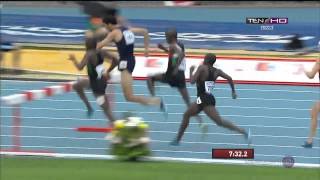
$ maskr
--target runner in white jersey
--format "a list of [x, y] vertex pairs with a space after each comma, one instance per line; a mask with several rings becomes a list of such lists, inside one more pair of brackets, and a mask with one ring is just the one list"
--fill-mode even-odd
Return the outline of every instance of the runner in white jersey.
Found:
[[[316, 135], [318, 124], [318, 115], [320, 111], [320, 103], [319, 98], [314, 104], [311, 109], [310, 115], [311, 113], [311, 118], [310, 133], [307, 140], [302, 146], [305, 148], [312, 148], [313, 144], [313, 139]], [[320, 82], [320, 58], [319, 56], [312, 68], [311, 71], [305, 71], [306, 76], [311, 79], [313, 79], [316, 75], [318, 72], [318, 77]], [[318, 43], [317, 51], [320, 51], [320, 40]], [[313, 52], [315, 51], [315, 49], [313, 50], [308, 52], [308, 53]], [[306, 54], [308, 54], [307, 53], [303, 53]]]

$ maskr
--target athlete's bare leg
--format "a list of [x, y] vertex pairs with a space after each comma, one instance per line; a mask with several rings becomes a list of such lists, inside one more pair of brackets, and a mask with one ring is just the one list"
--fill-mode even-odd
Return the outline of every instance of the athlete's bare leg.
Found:
[[[190, 106], [190, 100], [189, 95], [187, 89], [188, 88], [178, 88], [178, 90], [180, 93], [185, 102], [188, 107]], [[202, 123], [203, 125], [203, 121], [202, 118], [198, 115], [197, 114], [196, 118], [201, 126]]]
[[152, 96], [155, 96], [155, 92], [154, 83], [156, 81], [161, 81], [163, 76], [163, 74], [160, 74], [152, 76], [147, 79], [147, 84], [149, 91]]
[[149, 97], [141, 96], [137, 96], [133, 94], [132, 83], [133, 80], [131, 75], [127, 70], [123, 70], [122, 72], [121, 70], [121, 84], [123, 91], [125, 97], [127, 101], [139, 103], [145, 105], [160, 105], [161, 103], [161, 99], [156, 97]]
[[90, 84], [89, 81], [89, 79], [81, 79], [73, 85], [73, 89], [75, 90], [82, 101], [83, 101], [87, 108], [88, 112], [88, 116], [92, 115], [93, 109], [90, 104], [84, 92], [84, 89], [88, 88]]
[[205, 106], [203, 110], [217, 125], [234, 131], [238, 132], [244, 135], [247, 135], [246, 131], [243, 129], [238, 127], [229, 121], [221, 118], [221, 117], [218, 112], [214, 106]]
[[107, 95], [99, 95], [95, 94], [95, 96], [97, 100], [98, 105], [103, 109], [105, 115], [109, 120], [112, 124], [115, 120], [115, 119], [112, 113], [111, 108]]
[[192, 103], [188, 108], [186, 112], [184, 113], [182, 122], [180, 126], [178, 134], [176, 138], [171, 144], [172, 145], [178, 145], [181, 140], [184, 133], [189, 124], [190, 118], [191, 117], [197, 115], [199, 113], [198, 106], [196, 103]]
[[313, 106], [311, 110], [311, 116], [310, 133], [306, 143], [310, 145], [312, 145], [313, 141], [313, 139], [316, 135], [318, 123], [318, 114], [320, 111], [320, 101], [316, 102]]

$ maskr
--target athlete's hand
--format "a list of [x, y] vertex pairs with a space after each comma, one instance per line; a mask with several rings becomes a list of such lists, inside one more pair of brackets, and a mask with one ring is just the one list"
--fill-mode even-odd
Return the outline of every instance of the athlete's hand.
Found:
[[75, 61], [73, 60], [77, 60], [76, 59], [74, 54], [69, 54], [69, 56], [68, 60]]
[[236, 92], [232, 92], [232, 98], [235, 99], [237, 98], [237, 96]]
[[164, 45], [159, 43], [157, 46], [158, 46], [158, 48], [162, 50], [165, 49]]

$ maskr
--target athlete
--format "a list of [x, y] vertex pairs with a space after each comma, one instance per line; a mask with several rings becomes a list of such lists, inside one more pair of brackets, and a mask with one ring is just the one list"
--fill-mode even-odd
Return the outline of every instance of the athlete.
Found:
[[[157, 74], [153, 76], [148, 77], [147, 83], [149, 91], [152, 96], [155, 96], [155, 92], [154, 83], [156, 81], [160, 81], [160, 82], [169, 84], [172, 87], [176, 87], [180, 93], [188, 107], [190, 106], [190, 101], [188, 92], [186, 87], [185, 76], [185, 72], [184, 72], [186, 67], [185, 52], [184, 46], [182, 42], [178, 41], [177, 36], [177, 32], [175, 28], [171, 28], [166, 31], [165, 36], [166, 34], [166, 40], [169, 45], [168, 49], [161, 44], [158, 44], [158, 48], [159, 48], [166, 52], [169, 56], [167, 70], [166, 72], [161, 74]], [[202, 123], [202, 119], [198, 115], [197, 117], [201, 128], [203, 132], [207, 132], [207, 125]]]
[[[69, 54], [69, 61], [70, 59], [78, 70], [82, 70], [87, 65], [87, 72], [90, 79], [83, 79], [74, 84], [73, 88], [78, 94], [81, 99], [85, 104], [87, 108], [89, 117], [93, 113], [93, 109], [90, 104], [84, 92], [84, 88], [91, 88], [93, 93], [96, 98], [97, 103], [103, 110], [106, 116], [109, 120], [111, 124], [115, 120], [112, 114], [109, 103], [107, 95], [105, 93], [107, 85], [107, 81], [110, 77], [109, 74], [112, 70], [117, 64], [117, 59], [110, 54], [104, 50], [96, 50], [97, 42], [97, 37], [95, 37], [93, 32], [88, 31], [86, 34], [86, 40], [85, 44], [86, 48], [86, 52], [81, 62], [79, 64], [73, 54]], [[103, 62], [105, 57], [106, 57], [112, 60], [112, 63], [106, 72]]]
[[116, 44], [120, 59], [118, 66], [119, 71], [121, 71], [121, 84], [123, 91], [125, 97], [127, 101], [139, 103], [145, 105], [159, 105], [161, 110], [165, 111], [165, 107], [161, 99], [156, 97], [137, 96], [133, 94], [132, 85], [133, 78], [132, 77], [132, 73], [134, 69], [135, 65], [134, 46], [135, 37], [134, 33], [144, 35], [145, 56], [148, 56], [149, 38], [147, 29], [141, 28], [132, 28], [134, 27], [128, 28], [117, 24], [117, 19], [113, 16], [106, 16], [103, 21], [107, 29], [110, 31], [105, 39], [98, 43], [97, 49], [100, 49], [105, 46], [112, 42]]
[[216, 104], [214, 96], [212, 93], [213, 87], [214, 89], [215, 82], [218, 77], [221, 77], [228, 80], [232, 90], [232, 98], [236, 99], [237, 96], [235, 91], [234, 84], [232, 78], [221, 70], [214, 67], [213, 66], [216, 60], [215, 54], [207, 53], [204, 59], [204, 64], [200, 65], [194, 75], [192, 74], [195, 68], [193, 65], [190, 69], [190, 80], [191, 84], [196, 83], [197, 87], [197, 98], [196, 102], [192, 103], [183, 116], [183, 120], [176, 138], [169, 144], [174, 145], [178, 145], [181, 140], [184, 133], [189, 124], [190, 117], [198, 114], [203, 111], [218, 125], [240, 133], [244, 135], [247, 140], [249, 140], [250, 134], [249, 130], [249, 134], [243, 129], [236, 126], [232, 123], [226, 120], [221, 118], [218, 112], [215, 107]]
[[[94, 37], [96, 41], [100, 41], [102, 40], [107, 36], [108, 32], [108, 31], [104, 26], [102, 21], [102, 17], [109, 15], [118, 17], [118, 11], [116, 8], [112, 7], [107, 7], [98, 2], [94, 2], [80, 1], [78, 2], [74, 2], [81, 6], [85, 14], [89, 15], [88, 28], [87, 32], [85, 34], [85, 39], [89, 40], [93, 38]], [[74, 86], [74, 88], [77, 92], [85, 104], [88, 110], [87, 113], [88, 117], [92, 116], [93, 114], [93, 109], [88, 101], [86, 96], [84, 94], [84, 89], [87, 89], [89, 86], [89, 80], [85, 78], [82, 78], [77, 80], [77, 82]], [[117, 62], [116, 61], [115, 57], [108, 53], [104, 49], [103, 53], [108, 57], [109, 57], [114, 60], [113, 62]], [[114, 67], [110, 67], [112, 71]], [[111, 64], [116, 66], [116, 63]]]
[[[308, 148], [312, 148], [313, 144], [313, 138], [315, 137], [317, 130], [318, 118], [318, 114], [320, 111], [320, 101], [318, 100], [319, 101], [315, 102], [311, 110], [311, 120], [310, 133], [308, 138], [304, 145], [302, 145], [303, 147]], [[311, 71], [305, 71], [306, 76], [311, 79], [313, 79], [318, 72], [319, 78], [320, 81], [320, 59], [317, 59], [317, 60], [313, 67]], [[319, 44], [320, 46], [320, 41]], [[319, 48], [320, 50], [320, 47]]]

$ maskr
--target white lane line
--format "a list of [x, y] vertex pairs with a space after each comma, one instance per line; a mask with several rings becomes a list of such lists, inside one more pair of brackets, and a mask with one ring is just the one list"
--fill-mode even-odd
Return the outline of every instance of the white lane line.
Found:
[[[20, 109], [27, 110], [40, 110], [57, 111], [80, 111], [85, 112], [88, 110], [82, 109], [71, 109], [63, 108], [65, 109], [55, 108], [49, 108], [31, 107], [20, 107]], [[287, 118], [294, 119], [309, 119], [311, 118], [306, 118], [288, 117], [268, 116], [256, 116], [238, 115], [229, 115], [221, 114], [221, 116], [226, 116], [233, 117], [231, 116], [240, 117], [258, 118], [268, 118], [285, 119], [289, 119]], [[143, 112], [139, 111], [137, 112], [133, 111], [133, 113], [142, 114], [163, 114], [163, 112], [153, 112], [155, 111]], [[167, 113], [170, 115], [181, 115], [185, 113], [179, 112], [174, 112], [176, 113], [170, 112]], [[2, 106], [0, 109], [10, 109], [13, 107], [6, 106]], [[124, 113], [129, 111], [114, 111], [112, 112], [119, 113]], [[102, 110], [94, 110], [97, 112], [102, 112]]]
[[[266, 92], [278, 92], [295, 93], [309, 93], [320, 94], [320, 92], [319, 91], [303, 90], [297, 90], [279, 89], [264, 89], [246, 88], [238, 88], [235, 90], [240, 91], [245, 91], [245, 92], [249, 91]], [[220, 87], [216, 87], [215, 90], [223, 90], [230, 91], [230, 89], [229, 87], [225, 88]], [[155, 86], [155, 88], [160, 88], [173, 89], [172, 87], [168, 86], [163, 86], [159, 85], [161, 86]], [[16, 90], [20, 90], [22, 89], [10, 88], [4, 88], [1, 90], [9, 91]], [[134, 83], [133, 87], [143, 87], [144, 89], [148, 87], [145, 85], [135, 85]], [[108, 86], [115, 86], [121, 88], [121, 85], [119, 84], [108, 84]], [[196, 89], [196, 87], [194, 86], [187, 86], [187, 89]], [[319, 87], [312, 87], [315, 89], [319, 89]], [[58, 83], [55, 84], [59, 84], [59, 81]]]
[[[145, 161], [158, 162], [172, 162], [195, 163], [200, 163], [225, 164], [253, 166], [268, 166], [281, 167], [283, 166], [281, 162], [260, 161], [248, 160], [228, 160], [218, 159], [196, 158], [186, 158], [166, 157], [148, 157], [144, 158]], [[20, 152], [0, 152], [1, 155], [28, 156], [37, 156], [61, 158], [65, 158], [92, 159], [113, 160], [117, 157], [110, 155], [88, 154], [80, 154], [50, 153], [42, 153]], [[319, 168], [320, 166], [319, 164], [305, 163], [295, 163], [294, 165], [295, 167], [308, 168]], [[105, 148], [105, 150], [107, 149], [109, 148]]]
[[[297, 139], [305, 139], [309, 137], [295, 136], [281, 136], [262, 134], [255, 134], [251, 136], [254, 137], [259, 137], [274, 138], [278, 138]], [[70, 130], [74, 131], [75, 129], [75, 128], [57, 127], [52, 127], [34, 126], [19, 126], [20, 128], [33, 129], [47, 129], [66, 130]], [[206, 135], [214, 135], [231, 136], [243, 136], [240, 134], [222, 133], [206, 133]], [[165, 131], [153, 130], [149, 130], [150, 133], [156, 133], [173, 134], [177, 134], [177, 132], [175, 131]], [[186, 131], [185, 134], [199, 135], [203, 135], [203, 133], [199, 132], [194, 132]], [[14, 126], [0, 125], [0, 127], [7, 128], [13, 128], [17, 126]], [[320, 138], [316, 137], [313, 139], [319, 140]], [[12, 135], [2, 135], [5, 136], [14, 136]]]
[[[274, 101], [284, 101], [301, 102], [306, 102], [315, 101], [313, 100], [299, 100], [283, 99], [273, 99], [257, 98], [237, 98], [237, 100], [257, 100]], [[56, 102], [82, 102], [81, 100], [65, 99], [55, 99], [45, 98], [43, 99], [39, 99], [39, 101], [51, 101]], [[121, 103], [136, 104], [136, 103], [124, 101], [119, 101], [115, 103]], [[216, 99], [228, 99], [232, 100], [231, 97], [216, 97]], [[97, 101], [91, 100], [89, 100], [89, 102], [94, 103]], [[179, 103], [182, 105], [184, 105], [184, 103]], [[194, 97], [196, 97], [195, 95]]]
[[[304, 111], [308, 111], [311, 109], [295, 108], [275, 108], [263, 106], [257, 106], [253, 107], [247, 106], [217, 106], [215, 107], [222, 108], [230, 108], [247, 109], [260, 109], [277, 110], [289, 110]], [[80, 100], [65, 100], [47, 99], [40, 99], [36, 101], [41, 101], [58, 102], [65, 102], [78, 103], [82, 103], [82, 101]], [[119, 104], [123, 104], [136, 105], [136, 103], [121, 101], [123, 102], [116, 101], [111, 103]], [[170, 106], [186, 106], [186, 105], [182, 103], [174, 104], [170, 104], [168, 103], [165, 105]], [[91, 103], [96, 103], [96, 101], [88, 101]]]
[[[81, 147], [75, 147], [61, 146], [63, 147], [55, 146], [20, 146], [23, 148], [36, 148], [55, 149], [72, 149], [91, 150], [107, 150], [111, 148], [99, 148]], [[172, 150], [160, 149], [151, 150], [154, 152], [158, 152], [175, 153], [182, 153], [199, 154], [211, 154], [212, 152], [191, 151]], [[292, 157], [298, 158], [313, 159], [320, 159], [320, 157], [314, 156], [316, 157], [310, 156], [296, 156], [292, 155]], [[262, 154], [255, 154], [255, 156], [260, 156], [279, 157], [284, 157], [287, 155], [276, 155], [270, 154], [272, 155]], [[0, 145], [0, 147], [13, 147], [13, 145]]]
[[[242, 146], [248, 146], [247, 144], [243, 144], [227, 143], [218, 143], [208, 142], [204, 142], [196, 141], [198, 142], [190, 141], [181, 141], [181, 143], [192, 144], [197, 144], [216, 145], [223, 145]], [[66, 137], [61, 137], [43, 136], [20, 136], [18, 137], [25, 138], [34, 138], [53, 139], [63, 139], [78, 140], [78, 138]], [[273, 145], [266, 145], [268, 144], [259, 145], [253, 144], [252, 147], [264, 147], [283, 148], [290, 148], [301, 149], [305, 149], [304, 147], [298, 146], [287, 146], [281, 145], [283, 146]], [[165, 143], [169, 143], [172, 141], [158, 140], [151, 140], [152, 142]], [[103, 140], [105, 139], [99, 138], [91, 138], [91, 140]], [[320, 149], [320, 147], [313, 147], [313, 149]], [[15, 137], [17, 136], [11, 135], [7, 135], [8, 136]], [[6, 135], [0, 135], [2, 136], [6, 136]], [[80, 139], [82, 139], [81, 137]], [[90, 141], [90, 138], [89, 139]]]
[[[238, 100], [249, 100], [266, 101], [278, 101], [295, 102], [312, 102], [315, 100], [311, 99], [293, 99], [273, 98], [260, 98], [242, 97], [241, 96], [236, 99]], [[159, 94], [156, 96], [167, 97], [181, 97], [181, 95], [175, 94]], [[216, 97], [216, 99], [231, 99], [231, 97], [227, 96], [219, 96], [221, 97]], [[120, 95], [122, 98], [123, 93], [107, 93], [105, 94], [112, 95]], [[150, 94], [142, 93], [137, 93], [134, 95], [149, 96], [150, 96]], [[77, 95], [76, 92], [71, 92], [68, 94]], [[92, 92], [90, 91], [86, 91], [87, 94], [92, 94]], [[29, 91], [27, 90], [20, 90], [22, 91], [17, 93], [20, 93], [24, 91]], [[189, 96], [192, 98], [196, 98], [196, 96]], [[316, 97], [313, 99], [317, 99], [317, 97]], [[14, 90], [18, 90], [20, 89], [16, 89]], [[71, 100], [70, 100], [68, 101], [73, 101]]]
[[[104, 119], [85, 119], [77, 118], [53, 117], [36, 117], [28, 116], [30, 117], [24, 116], [23, 116], [20, 118], [27, 119], [31, 119], [31, 120], [35, 119], [48, 120], [46, 119], [53, 120], [61, 120], [80, 121], [101, 121], [105, 122], [108, 120]], [[238, 124], [239, 126], [246, 127], [265, 128], [276, 128], [295, 129], [307, 129], [310, 127], [292, 126], [279, 126], [271, 125], [273, 126], [267, 125], [258, 125]], [[145, 120], [145, 122], [157, 124], [179, 124], [182, 122], [178, 121], [151, 121]], [[15, 116], [0, 116], [0, 117], [5, 118], [12, 118]], [[212, 126], [217, 126], [216, 124], [210, 123], [207, 125]], [[198, 123], [195, 123], [191, 122], [190, 125], [198, 125]], [[11, 119], [7, 119], [9, 120], [11, 121]], [[6, 119], [2, 119], [5, 120], [7, 120]], [[307, 119], [306, 117], [305, 119]], [[320, 129], [319, 127], [318, 129]]]

